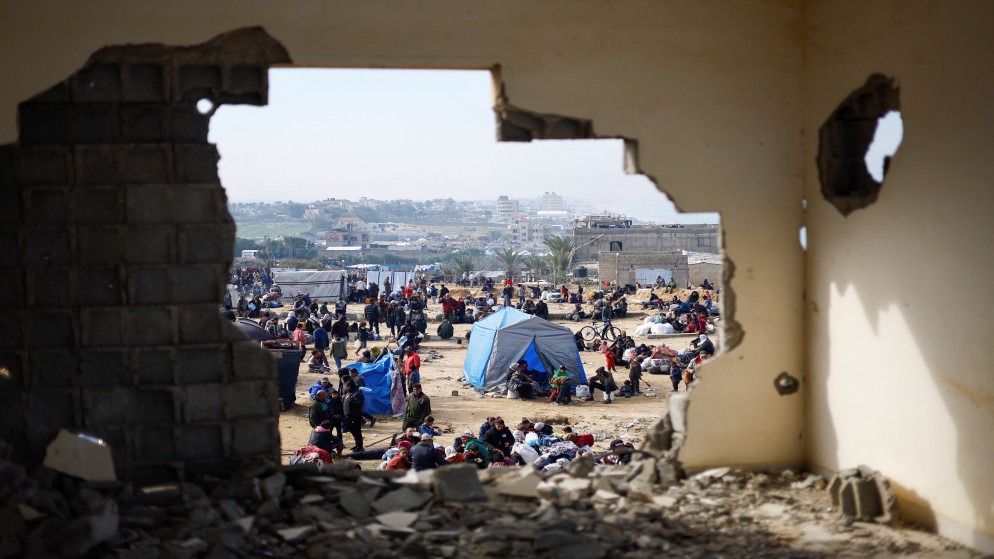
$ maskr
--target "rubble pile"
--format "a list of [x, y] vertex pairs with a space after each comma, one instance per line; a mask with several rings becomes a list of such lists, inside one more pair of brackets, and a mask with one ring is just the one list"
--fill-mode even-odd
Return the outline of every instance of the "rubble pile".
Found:
[[[802, 489], [791, 488], [793, 475], [760, 474], [726, 468], [709, 470], [679, 482], [668, 478], [661, 461], [636, 460], [625, 466], [597, 466], [589, 456], [550, 476], [531, 468], [492, 468], [481, 471], [467, 464], [426, 471], [362, 471], [349, 459], [322, 468], [314, 464], [284, 467], [262, 462], [245, 463], [230, 480], [206, 478], [199, 484], [179, 483], [138, 488], [123, 482], [87, 482], [42, 466], [27, 470], [5, 459], [0, 462], [0, 557], [54, 558], [59, 557], [179, 558], [292, 557], [344, 559], [386, 557], [547, 557], [577, 559], [609, 557], [786, 557], [865, 556], [884, 551], [893, 553], [922, 551], [919, 544], [873, 534], [865, 527], [839, 522], [825, 492], [811, 482]], [[797, 536], [776, 531], [778, 526], [821, 526]], [[803, 537], [811, 532], [822, 535], [813, 540]], [[895, 529], [870, 523], [870, 528]]]

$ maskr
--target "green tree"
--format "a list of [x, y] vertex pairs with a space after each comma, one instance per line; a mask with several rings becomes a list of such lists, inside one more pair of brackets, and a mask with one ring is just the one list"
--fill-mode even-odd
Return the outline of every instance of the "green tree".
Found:
[[516, 273], [516, 268], [521, 261], [522, 255], [513, 249], [509, 248], [495, 253], [495, 256], [500, 263], [504, 266], [508, 276], [512, 276]]
[[236, 237], [234, 250], [236, 256], [240, 256], [243, 250], [254, 250], [263, 248], [261, 244], [252, 239]]
[[568, 272], [572, 263], [577, 247], [577, 243], [575, 237], [571, 237], [551, 236], [543, 241], [546, 247], [550, 249], [550, 253], [547, 257], [547, 261], [552, 273], [552, 283], [560, 283]]
[[451, 260], [451, 266], [456, 277], [456, 279], [461, 279], [465, 275], [468, 277], [472, 273], [474, 264], [474, 257], [469, 255], [463, 255], [461, 256], [454, 256]]
[[531, 255], [524, 258], [523, 262], [527, 269], [534, 274], [540, 273], [544, 269], [549, 267], [545, 258], [537, 255]]

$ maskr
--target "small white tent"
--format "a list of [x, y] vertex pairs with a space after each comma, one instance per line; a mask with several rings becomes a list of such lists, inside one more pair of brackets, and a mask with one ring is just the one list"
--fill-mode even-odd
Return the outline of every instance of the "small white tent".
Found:
[[297, 270], [293, 271], [285, 270], [274, 271], [274, 282], [278, 284], [282, 290], [283, 299], [294, 298], [298, 292], [309, 293], [312, 299], [323, 301], [336, 301], [342, 297], [345, 289], [345, 273], [340, 270]]

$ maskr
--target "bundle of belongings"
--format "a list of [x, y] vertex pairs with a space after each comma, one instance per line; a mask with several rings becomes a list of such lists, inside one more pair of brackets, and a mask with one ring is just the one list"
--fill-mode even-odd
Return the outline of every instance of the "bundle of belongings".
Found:
[[307, 446], [296, 450], [290, 458], [289, 463], [291, 465], [317, 462], [323, 464], [332, 464], [334, 461], [332, 454], [327, 451], [316, 446]]

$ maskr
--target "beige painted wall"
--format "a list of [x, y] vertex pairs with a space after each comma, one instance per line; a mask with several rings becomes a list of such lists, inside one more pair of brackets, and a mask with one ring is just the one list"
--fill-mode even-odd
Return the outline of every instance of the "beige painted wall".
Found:
[[492, 3], [383, 1], [274, 3], [259, 1], [172, 2], [153, 5], [120, 0], [81, 4], [45, 1], [0, 7], [2, 81], [13, 86], [0, 89], [0, 143], [13, 140], [12, 111], [17, 102], [43, 90], [77, 70], [91, 52], [105, 45], [134, 42], [197, 43], [239, 26], [262, 25], [287, 48], [296, 65], [481, 68], [499, 64], [510, 103], [525, 109], [591, 119], [598, 135], [639, 139], [640, 167], [669, 192], [683, 211], [722, 211], [727, 255], [737, 264], [738, 318], [746, 332], [743, 344], [705, 370], [710, 380], [694, 393], [689, 419], [694, 434], [683, 454], [690, 466], [799, 462], [802, 458], [803, 396], [779, 397], [771, 381], [782, 370], [800, 376], [802, 357], [801, 323], [802, 257], [795, 241], [801, 218], [801, 60], [800, 11], [793, 2], [631, 1], [624, 4], [570, 0], [536, 3], [525, 0]]
[[942, 532], [994, 553], [994, 359], [991, 352], [990, 310], [994, 305], [990, 281], [994, 268], [990, 243], [994, 236], [994, 155], [994, 59], [994, 6], [989, 2], [872, 2], [825, 0], [809, 5], [806, 137], [811, 138], [838, 103], [875, 71], [897, 78], [906, 134], [876, 203], [845, 218], [819, 196], [816, 165], [817, 142], [807, 143], [808, 226], [809, 368], [807, 455], [809, 462], [831, 470], [865, 464], [886, 473], [900, 496], [902, 514], [939, 527]]

